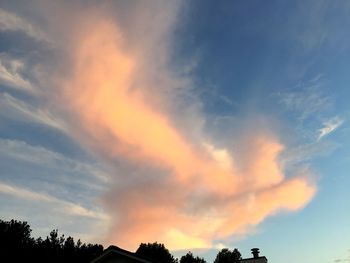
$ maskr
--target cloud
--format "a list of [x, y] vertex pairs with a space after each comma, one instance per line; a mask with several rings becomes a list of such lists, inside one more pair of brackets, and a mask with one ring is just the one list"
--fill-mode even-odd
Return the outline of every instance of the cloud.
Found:
[[[48, 167], [51, 169], [56, 169], [72, 173], [78, 173], [81, 175], [89, 176], [97, 179], [100, 183], [104, 183], [108, 182], [108, 177], [97, 164], [91, 165], [87, 163], [80, 162], [69, 158], [57, 152], [52, 151], [40, 146], [33, 146], [26, 143], [22, 141], [5, 139], [0, 139], [0, 154], [9, 158], [16, 160], [17, 162], [22, 161], [29, 163], [38, 165], [42, 167]], [[83, 182], [82, 178], [79, 179]]]
[[[2, 210], [2, 217], [7, 219], [16, 218], [22, 220], [29, 221], [34, 230], [34, 234], [38, 236], [44, 236], [55, 227], [61, 231], [76, 238], [84, 238], [84, 241], [99, 243], [109, 226], [109, 217], [99, 204], [98, 196], [104, 192], [109, 181], [106, 171], [97, 162], [75, 160], [61, 154], [37, 145], [31, 145], [23, 141], [4, 139], [0, 139], [0, 167], [1, 172], [0, 193], [1, 197], [0, 206]], [[100, 229], [97, 234], [96, 229]]]
[[[54, 108], [49, 112], [34, 109], [9, 95], [3, 95], [2, 99], [8, 106], [39, 122], [55, 127], [56, 114], [64, 118], [65, 132], [112, 169], [110, 173], [109, 190], [102, 196], [104, 207], [111, 218], [109, 233], [105, 237], [105, 243], [114, 243], [129, 249], [135, 248], [140, 242], [160, 241], [171, 249], [209, 248], [235, 234], [244, 234], [270, 216], [283, 211], [296, 211], [304, 207], [317, 191], [307, 172], [286, 178], [278, 157], [285, 148], [274, 134], [263, 132], [256, 124], [254, 130], [246, 133], [245, 138], [237, 148], [217, 147], [215, 138], [208, 140], [203, 124], [206, 118], [200, 110], [200, 102], [192, 90], [191, 79], [179, 75], [174, 67], [170, 50], [174, 40], [171, 36], [179, 19], [180, 2], [168, 3], [161, 1], [110, 4], [96, 9], [79, 7], [79, 12], [74, 12], [75, 5], [66, 7], [65, 17], [71, 15], [75, 22], [68, 25], [61, 20], [55, 28], [67, 42], [59, 47], [65, 70], [47, 74], [50, 89], [46, 98]], [[33, 147], [25, 143], [3, 141], [8, 157], [32, 163], [47, 163], [53, 167], [62, 160], [69, 164], [63, 156], [39, 147]], [[34, 199], [47, 198], [41, 195], [32, 195], [24, 189], [4, 187], [6, 194], [27, 195]], [[83, 207], [72, 207], [65, 202], [64, 207], [73, 213], [90, 215]], [[63, 12], [60, 8], [54, 10], [49, 8], [45, 14], [49, 20], [51, 12]], [[26, 149], [25, 155], [19, 149]], [[117, 17], [112, 16], [116, 10]], [[30, 29], [19, 29], [26, 32]]]
[[[213, 247], [213, 240], [224, 239], [234, 234], [247, 233], [250, 227], [259, 224], [267, 217], [284, 210], [295, 211], [305, 206], [315, 193], [315, 187], [304, 174], [290, 179], [285, 178], [277, 159], [283, 148], [276, 138], [259, 132], [252, 133], [247, 141], [243, 153], [239, 152], [241, 163], [237, 162], [227, 149], [218, 149], [214, 143], [205, 141], [200, 137], [187, 136], [174, 120], [171, 114], [153, 102], [167, 100], [160, 90], [164, 88], [171, 91], [171, 87], [162, 87], [155, 79], [143, 77], [149, 72], [147, 67], [143, 68], [143, 75], [139, 77], [140, 67], [145, 65], [145, 58], [151, 67], [150, 53], [143, 57], [145, 51], [140, 44], [137, 51], [126, 48], [128, 39], [117, 23], [102, 17], [89, 17], [89, 22], [95, 25], [87, 32], [82, 28], [75, 39], [72, 54], [73, 66], [72, 77], [65, 82], [64, 99], [74, 117], [77, 139], [95, 152], [107, 156], [111, 160], [123, 160], [144, 168], [159, 171], [156, 175], [145, 172], [131, 176], [117, 173], [114, 178], [115, 183], [104, 199], [107, 208], [114, 219], [108, 241], [129, 248], [134, 248], [141, 242], [148, 242], [150, 238], [164, 243], [172, 249]], [[163, 70], [159, 74], [171, 74]]]
[[20, 90], [27, 92], [34, 92], [35, 90], [29, 81], [24, 78], [21, 73], [24, 69], [24, 64], [21, 60], [15, 59], [11, 59], [3, 55], [1, 56], [0, 57], [0, 84], [1, 84]]
[[328, 120], [323, 123], [324, 126], [320, 129], [319, 128], [319, 133], [318, 140], [319, 140], [325, 136], [333, 132], [341, 126], [344, 122], [345, 121], [337, 116]]
[[21, 31], [23, 32], [34, 39], [41, 41], [47, 41], [47, 39], [42, 31], [40, 30], [24, 19], [13, 13], [12, 13], [0, 8], [0, 31]]
[[318, 115], [328, 110], [332, 107], [333, 102], [331, 97], [324, 94], [321, 88], [323, 80], [321, 75], [317, 75], [315, 78], [305, 83], [300, 85], [299, 89], [292, 91], [280, 94], [280, 102], [290, 111], [298, 113], [300, 121], [304, 121], [311, 117], [311, 116]]
[[1, 114], [8, 117], [12, 119], [16, 119], [20, 120], [24, 122], [35, 122], [64, 132], [67, 128], [63, 120], [56, 115], [52, 114], [49, 110], [45, 110], [41, 109], [37, 106], [30, 105], [24, 101], [18, 99], [5, 92], [6, 93], [0, 93], [0, 104]]
[[[330, 118], [329, 116], [335, 115], [335, 101], [333, 96], [324, 88], [325, 79], [322, 73], [309, 80], [310, 81], [303, 82], [296, 86], [293, 91], [285, 92], [279, 94], [280, 98], [280, 103], [285, 106], [289, 113], [292, 113], [291, 117], [296, 117], [296, 123], [295, 127], [296, 131], [304, 137], [311, 141], [320, 141], [325, 136], [334, 131], [342, 125], [344, 121], [343, 119], [337, 116]], [[322, 124], [322, 128], [317, 129]]]
[[[39, 225], [34, 231], [40, 236], [46, 236], [50, 230], [47, 224], [51, 226], [58, 226], [63, 227], [68, 235], [75, 234], [74, 237], [84, 237], [84, 241], [93, 242], [100, 238], [95, 232], [95, 228], [98, 227], [101, 231], [105, 231], [109, 224], [109, 216], [97, 207], [87, 208], [77, 203], [71, 202], [51, 196], [46, 193], [42, 193], [2, 182], [0, 182], [0, 193], [2, 201], [0, 203], [3, 209], [2, 216], [8, 218], [14, 217], [10, 214], [16, 213], [16, 218], [23, 218], [23, 220], [34, 222], [32, 226], [43, 220], [43, 215], [45, 218], [45, 225]], [[76, 222], [72, 227], [71, 221], [78, 220], [85, 224], [82, 226], [77, 226]], [[21, 213], [13, 211], [14, 208], [21, 210]], [[7, 207], [9, 203], [12, 203], [12, 207]]]
[[340, 146], [336, 143], [328, 142], [321, 142], [317, 141], [312, 143], [292, 147], [283, 152], [280, 157], [280, 161], [284, 168], [285, 167], [296, 165], [300, 165], [300, 163], [305, 163], [318, 156], [327, 156], [331, 154], [335, 150]]
[[48, 202], [52, 201], [52, 197], [51, 199], [49, 196], [41, 194], [34, 192], [29, 191], [24, 189], [17, 188], [6, 184], [0, 183], [0, 192], [3, 193], [9, 194], [17, 197], [20, 198], [38, 201], [43, 201]]
[[13, 186], [6, 184], [0, 182], [0, 192], [5, 194], [12, 195], [18, 198], [34, 201], [43, 202], [47, 202], [57, 206], [62, 210], [62, 212], [74, 215], [88, 217], [98, 218], [99, 219], [104, 220], [108, 217], [106, 215], [87, 209], [77, 204], [58, 199], [49, 195], [30, 191], [26, 189]]

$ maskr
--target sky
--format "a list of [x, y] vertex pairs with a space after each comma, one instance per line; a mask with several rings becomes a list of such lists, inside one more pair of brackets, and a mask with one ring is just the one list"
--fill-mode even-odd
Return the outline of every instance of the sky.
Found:
[[134, 251], [141, 242], [162, 242], [178, 257], [190, 250], [211, 262], [220, 248], [239, 248], [243, 257], [250, 257], [250, 248], [259, 247], [270, 263], [285, 262], [350, 262], [350, 176], [350, 124], [350, 87], [350, 38], [348, 33], [350, 5], [348, 1], [309, 0], [299, 1], [211, 1], [207, 0], [91, 1], [20, 1], [0, 0], [0, 217], [4, 220], [16, 219], [26, 221], [32, 226], [34, 236], [45, 236], [53, 229], [87, 242], [112, 244]]

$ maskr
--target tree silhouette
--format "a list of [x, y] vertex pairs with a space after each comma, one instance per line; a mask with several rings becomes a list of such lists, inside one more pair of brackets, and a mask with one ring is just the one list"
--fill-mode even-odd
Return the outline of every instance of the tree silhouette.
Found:
[[12, 255], [13, 261], [20, 261], [22, 257], [28, 257], [32, 249], [34, 244], [34, 240], [31, 236], [31, 231], [30, 227], [27, 222], [23, 222], [12, 220], [7, 222], [0, 220], [0, 247], [2, 252], [1, 257], [8, 255]]
[[[34, 239], [31, 235], [32, 230], [27, 222], [14, 220], [8, 221], [4, 221], [0, 219], [0, 248], [1, 262], [18, 262], [55, 263], [62, 262], [87, 263], [102, 254], [103, 250], [103, 246], [98, 244], [86, 244], [81, 242], [80, 239], [75, 242], [73, 237], [69, 236], [60, 235], [57, 229], [52, 230], [45, 239], [41, 238]], [[178, 263], [178, 262], [164, 245], [160, 243], [155, 242], [153, 243], [141, 243], [135, 254], [140, 257], [155, 263]], [[237, 249], [231, 250], [224, 248], [216, 256], [214, 263], [238, 263], [241, 258], [241, 254]], [[194, 257], [192, 253], [188, 252], [187, 254], [181, 257], [179, 263], [205, 263], [207, 262], [198, 256]]]
[[225, 248], [218, 252], [218, 253], [214, 261], [214, 263], [238, 263], [241, 258], [241, 253], [236, 248], [232, 251], [227, 248]]
[[136, 254], [142, 258], [150, 260], [154, 262], [163, 263], [177, 263], [177, 259], [174, 259], [173, 255], [171, 254], [167, 248], [165, 248], [164, 244], [160, 244], [160, 243], [155, 242], [153, 243], [141, 243], [138, 249], [137, 248]]
[[204, 259], [197, 256], [198, 257], [194, 257], [192, 253], [190, 252], [188, 252], [188, 253], [180, 258], [180, 263], [206, 263], [206, 261]]
[[60, 236], [57, 229], [50, 232], [50, 234], [44, 240], [40, 237], [35, 240], [31, 235], [31, 229], [28, 223], [14, 220], [8, 221], [0, 220], [0, 240], [1, 262], [30, 262], [45, 263], [50, 262], [54, 263], [63, 262], [85, 263], [90, 261], [100, 255], [103, 251], [103, 246], [96, 244], [82, 244], [80, 240], [75, 244], [73, 237], [65, 238], [64, 234]]

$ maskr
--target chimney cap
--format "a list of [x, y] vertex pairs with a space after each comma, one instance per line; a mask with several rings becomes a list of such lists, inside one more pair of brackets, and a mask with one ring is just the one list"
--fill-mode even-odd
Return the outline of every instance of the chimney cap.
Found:
[[254, 258], [258, 258], [259, 256], [259, 252], [260, 254], [259, 248], [252, 248], [251, 251], [253, 255]]

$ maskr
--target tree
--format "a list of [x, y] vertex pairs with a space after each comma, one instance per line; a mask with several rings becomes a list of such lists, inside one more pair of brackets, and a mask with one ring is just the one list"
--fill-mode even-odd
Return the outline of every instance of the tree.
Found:
[[2, 245], [6, 245], [17, 246], [28, 244], [33, 242], [33, 239], [31, 237], [31, 231], [32, 231], [28, 223], [15, 220], [11, 219], [13, 220], [7, 222], [2, 220], [0, 220], [0, 231], [1, 237], [2, 237], [0, 241]]
[[28, 223], [14, 220], [8, 221], [0, 220], [0, 240], [1, 262], [28, 262], [45, 263], [49, 262], [53, 263], [64, 262], [84, 263], [89, 262], [93, 259], [102, 254], [104, 246], [96, 244], [83, 244], [79, 239], [76, 245], [72, 237], [65, 238], [64, 235], [59, 236], [57, 229], [50, 232], [44, 241], [41, 237], [34, 239], [31, 235], [31, 229]]
[[181, 263], [206, 263], [206, 261], [202, 258], [192, 256], [194, 255], [190, 252], [187, 253], [187, 254], [181, 257], [180, 262]]
[[177, 263], [177, 259], [174, 259], [173, 255], [171, 255], [171, 254], [167, 248], [165, 248], [164, 244], [160, 244], [160, 243], [155, 242], [153, 243], [141, 243], [139, 247], [136, 252], [136, 254], [142, 258], [144, 258], [150, 260], [154, 262], [163, 263]]
[[224, 248], [218, 253], [214, 261], [214, 263], [238, 263], [241, 258], [241, 253], [236, 248], [232, 251], [227, 248]]
[[1, 257], [3, 261], [12, 261], [17, 262], [24, 258], [28, 257], [35, 243], [34, 239], [31, 236], [31, 229], [28, 223], [15, 220], [7, 221], [0, 220], [0, 245]]

